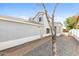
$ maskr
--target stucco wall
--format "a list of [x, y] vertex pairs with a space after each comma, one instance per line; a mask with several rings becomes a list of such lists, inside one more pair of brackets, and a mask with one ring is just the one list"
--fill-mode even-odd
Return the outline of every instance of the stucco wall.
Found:
[[63, 32], [63, 25], [59, 22], [55, 22], [54, 24], [56, 27], [56, 32], [57, 36], [61, 35]]
[[2, 20], [0, 20], [0, 42], [11, 40], [19, 39], [22, 38], [36, 35], [40, 35], [40, 27], [35, 26], [27, 24], [23, 24], [19, 23], [6, 21]]

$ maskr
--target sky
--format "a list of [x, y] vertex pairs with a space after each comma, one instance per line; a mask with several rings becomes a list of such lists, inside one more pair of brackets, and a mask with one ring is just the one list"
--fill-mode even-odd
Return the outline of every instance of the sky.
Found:
[[[41, 5], [42, 4], [30, 3], [0, 3], [0, 15], [5, 15], [17, 17], [22, 18], [26, 18], [26, 19], [30, 17], [34, 17], [39, 11], [43, 11], [43, 9]], [[55, 21], [58, 21], [64, 23], [64, 22], [66, 19], [67, 18], [74, 15], [78, 15], [79, 13], [79, 3], [60, 3], [57, 7], [55, 14]], [[46, 8], [48, 11], [48, 13], [50, 16], [51, 17], [55, 4], [56, 3], [48, 3], [44, 5], [46, 6]]]

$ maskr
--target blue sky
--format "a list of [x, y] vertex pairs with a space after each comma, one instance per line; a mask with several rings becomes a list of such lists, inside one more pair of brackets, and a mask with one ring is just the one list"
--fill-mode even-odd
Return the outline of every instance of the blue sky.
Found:
[[[40, 4], [28, 3], [0, 3], [0, 15], [6, 15], [18, 17], [23, 18], [27, 18], [35, 16], [38, 11], [42, 11], [43, 8], [42, 7]], [[79, 14], [79, 4], [77, 3], [63, 3], [62, 5], [62, 3], [58, 5], [55, 15], [55, 21], [58, 21], [63, 23], [65, 19], [66, 18], [70, 16], [77, 15]], [[55, 5], [54, 3], [49, 4], [51, 3], [47, 4], [45, 4], [47, 8], [49, 14], [51, 17], [53, 9]]]

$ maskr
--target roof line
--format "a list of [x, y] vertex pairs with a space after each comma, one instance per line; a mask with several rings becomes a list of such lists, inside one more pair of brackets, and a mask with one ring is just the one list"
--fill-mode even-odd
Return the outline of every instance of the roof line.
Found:
[[[9, 16], [4, 16], [0, 15], [0, 20], [2, 20], [10, 22], [14, 22], [21, 23], [34, 25], [39, 26], [43, 26], [40, 24], [27, 21], [24, 19], [15, 17]], [[15, 20], [9, 20], [11, 19], [13, 19]], [[18, 19], [19, 20], [16, 20], [14, 19]]]
[[[31, 19], [35, 19], [38, 15], [40, 13], [45, 14], [45, 12], [39, 12]], [[52, 19], [48, 14], [47, 14], [50, 19]]]

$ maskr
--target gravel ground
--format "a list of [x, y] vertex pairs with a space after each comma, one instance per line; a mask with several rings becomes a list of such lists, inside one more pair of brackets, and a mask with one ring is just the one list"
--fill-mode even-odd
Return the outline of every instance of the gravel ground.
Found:
[[36, 48], [32, 51], [24, 55], [25, 56], [51, 56], [52, 54], [51, 50], [52, 50], [51, 46], [52, 46], [50, 41], [48, 41], [48, 42], [44, 44], [39, 47]]
[[[57, 42], [56, 40], [57, 48], [57, 55], [60, 56], [78, 56], [79, 54], [79, 42], [72, 38], [73, 37], [60, 36], [58, 37], [57, 38]], [[23, 55], [26, 56], [26, 55], [29, 56], [51, 56], [52, 54], [51, 50], [52, 52], [51, 46], [52, 46], [50, 41], [46, 43], [37, 48], [36, 48], [32, 51], [27, 54]]]
[[57, 46], [57, 52], [59, 53], [56, 53], [60, 56], [78, 56], [79, 54], [79, 42], [72, 38], [73, 37], [59, 36], [61, 37], [57, 37], [57, 42], [56, 40]]

